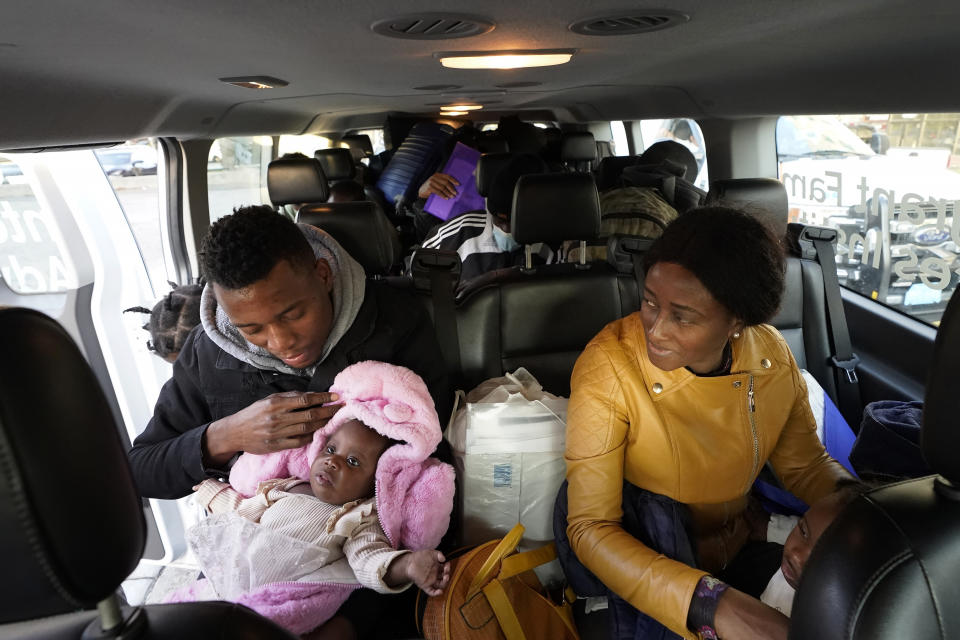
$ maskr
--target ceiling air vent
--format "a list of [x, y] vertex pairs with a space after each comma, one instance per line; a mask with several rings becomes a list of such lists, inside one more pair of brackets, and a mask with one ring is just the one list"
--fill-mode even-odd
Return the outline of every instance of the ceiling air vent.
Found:
[[575, 33], [591, 36], [605, 36], [628, 35], [643, 33], [665, 29], [690, 21], [689, 15], [675, 11], [667, 10], [645, 10], [644, 13], [634, 13], [626, 15], [614, 15], [595, 17], [579, 21], [570, 25], [569, 29]]
[[420, 40], [435, 40], [472, 37], [486, 33], [494, 29], [495, 25], [492, 21], [485, 18], [460, 14], [446, 13], [425, 13], [423, 14], [409, 15], [377, 21], [371, 25], [371, 29], [378, 34], [396, 38]]

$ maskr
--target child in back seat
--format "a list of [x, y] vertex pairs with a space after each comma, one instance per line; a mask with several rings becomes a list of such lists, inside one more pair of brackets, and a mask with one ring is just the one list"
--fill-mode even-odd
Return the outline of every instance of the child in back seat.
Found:
[[[784, 545], [781, 567], [773, 576], [761, 596], [761, 601], [790, 617], [794, 595], [810, 553], [825, 530], [848, 504], [869, 489], [867, 485], [854, 481], [842, 481], [837, 485], [837, 490], [811, 505], [805, 514], [798, 518], [794, 517], [795, 524], [785, 540], [777, 539], [776, 526], [769, 526], [767, 539], [772, 542], [780, 542]], [[771, 525], [778, 522], [771, 519]]]
[[[305, 475], [297, 462], [286, 461], [287, 476], [259, 482], [254, 495], [246, 498], [229, 484], [209, 478], [196, 487], [195, 498], [214, 515], [195, 526], [187, 536], [206, 578], [176, 600], [225, 599], [245, 604], [299, 634], [313, 630], [329, 619], [354, 588], [361, 585], [385, 593], [401, 591], [413, 583], [430, 595], [439, 595], [449, 582], [449, 566], [442, 553], [432, 548], [410, 551], [396, 548], [400, 531], [386, 529], [384, 514], [393, 517], [401, 506], [381, 495], [383, 480], [398, 484], [386, 476], [391, 466], [401, 463], [400, 475], [417, 472], [417, 462], [403, 459], [413, 449], [426, 450], [425, 459], [440, 434], [439, 422], [426, 386], [416, 374], [402, 367], [368, 361], [349, 367], [338, 375], [331, 390], [339, 394], [343, 406], [302, 452], [309, 464]], [[417, 491], [419, 515], [437, 521], [448, 518], [452, 504], [453, 472], [427, 474], [435, 484], [449, 483], [449, 491], [441, 485], [430, 502], [431, 491]], [[259, 474], [283, 455], [253, 456], [255, 463], [245, 453], [239, 470]], [[442, 464], [430, 462], [427, 470]]]

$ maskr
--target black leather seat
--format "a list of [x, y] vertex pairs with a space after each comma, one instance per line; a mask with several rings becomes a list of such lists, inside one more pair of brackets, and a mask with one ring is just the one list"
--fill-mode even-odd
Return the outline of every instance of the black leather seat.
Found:
[[271, 162], [268, 166], [267, 180], [269, 196], [274, 206], [280, 206], [288, 204], [299, 205], [306, 203], [321, 203], [326, 202], [329, 196], [328, 180], [319, 161], [313, 158], [281, 158]]
[[499, 153], [486, 153], [481, 156], [478, 162], [475, 176], [477, 191], [484, 198], [488, 197], [491, 186], [495, 177], [517, 154], [506, 152]]
[[[552, 393], [569, 396], [570, 376], [576, 359], [586, 345], [606, 324], [635, 310], [640, 299], [632, 275], [621, 275], [605, 262], [585, 265], [563, 264], [541, 266], [531, 269], [517, 267], [491, 272], [472, 281], [471, 286], [459, 295], [456, 312], [463, 383], [467, 390], [484, 380], [524, 366]], [[599, 229], [599, 201], [592, 177], [585, 174], [542, 174], [522, 176], [516, 188], [512, 221], [513, 236], [521, 244], [545, 243], [554, 244], [564, 240], [586, 240], [596, 237]]]
[[563, 134], [560, 149], [560, 160], [573, 171], [584, 172], [590, 172], [597, 160], [597, 148], [595, 138], [591, 132], [568, 132]]
[[620, 177], [623, 171], [626, 167], [636, 165], [641, 163], [641, 156], [612, 156], [600, 159], [596, 173], [596, 182], [598, 190], [602, 192], [619, 186]]
[[859, 640], [930, 640], [960, 637], [960, 521], [960, 457], [956, 456], [960, 438], [956, 426], [960, 405], [957, 383], [960, 378], [960, 298], [954, 297], [949, 303], [938, 332], [932, 366], [928, 378], [924, 405], [921, 445], [926, 462], [940, 475], [902, 482], [871, 491], [848, 505], [821, 537], [808, 560], [794, 601], [789, 638], [793, 640]]
[[353, 157], [349, 149], [339, 148], [317, 149], [314, 154], [314, 158], [319, 162], [327, 179], [330, 184], [346, 180], [354, 180], [357, 173]]
[[[824, 290], [823, 273], [819, 264], [814, 260], [788, 255], [786, 259], [785, 289], [780, 310], [771, 323], [782, 333], [800, 367], [809, 371], [839, 407], [833, 368], [830, 363], [831, 351]], [[776, 180], [763, 178], [720, 180], [712, 182], [706, 204], [727, 206], [743, 210], [765, 222], [777, 237], [783, 237], [787, 229], [788, 213], [787, 195], [783, 184]]]
[[347, 145], [357, 161], [363, 158], [368, 158], [374, 155], [372, 143], [368, 135], [364, 134], [350, 134], [342, 137], [341, 142]]
[[[53, 319], [33, 310], [6, 307], [0, 311], [0, 416], [0, 552], [6, 578], [0, 582], [0, 637], [59, 639], [90, 637], [157, 638], [293, 638], [286, 631], [243, 606], [221, 602], [119, 607], [114, 592], [137, 565], [144, 549], [146, 530], [141, 504], [126, 457], [126, 446], [95, 376], [71, 338]], [[100, 630], [111, 627], [112, 635]]]
[[356, 260], [362, 265], [368, 276], [388, 276], [397, 266], [402, 255], [402, 249], [397, 231], [375, 203], [367, 201], [337, 203], [313, 204], [302, 206], [298, 214], [297, 221], [315, 226], [327, 232]]

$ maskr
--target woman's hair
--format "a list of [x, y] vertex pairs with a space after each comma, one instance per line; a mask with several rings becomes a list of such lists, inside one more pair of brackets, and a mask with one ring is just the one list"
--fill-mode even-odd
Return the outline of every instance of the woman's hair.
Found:
[[772, 319], [779, 308], [784, 287], [784, 260], [782, 247], [771, 231], [762, 223], [744, 212], [724, 207], [701, 207], [682, 214], [666, 228], [663, 234], [644, 256], [644, 265], [646, 272], [660, 261], [678, 264], [692, 273], [721, 305], [747, 326], [765, 323]]
[[151, 310], [141, 307], [134, 307], [123, 311], [132, 312], [148, 313], [151, 319], [142, 327], [149, 332], [151, 337], [147, 344], [148, 349], [165, 359], [172, 354], [179, 353], [190, 331], [200, 323], [200, 301], [203, 284], [191, 284], [180, 286], [170, 283], [174, 288], [168, 295], [158, 301]]

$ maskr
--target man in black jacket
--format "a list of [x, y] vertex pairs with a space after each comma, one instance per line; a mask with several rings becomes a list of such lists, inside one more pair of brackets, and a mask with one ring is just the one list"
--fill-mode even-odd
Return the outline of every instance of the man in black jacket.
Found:
[[192, 331], [174, 365], [173, 376], [162, 388], [152, 420], [134, 443], [129, 456], [138, 488], [144, 497], [180, 498], [206, 477], [226, 477], [235, 459], [243, 452], [264, 453], [302, 446], [336, 412], [335, 396], [327, 392], [335, 376], [350, 363], [375, 359], [411, 368], [426, 381], [442, 420], [450, 413], [451, 399], [441, 354], [427, 312], [407, 294], [365, 278], [362, 268], [328, 235], [311, 227], [297, 225], [267, 207], [244, 207], [214, 223], [199, 255], [207, 283], [201, 302], [201, 326]]

